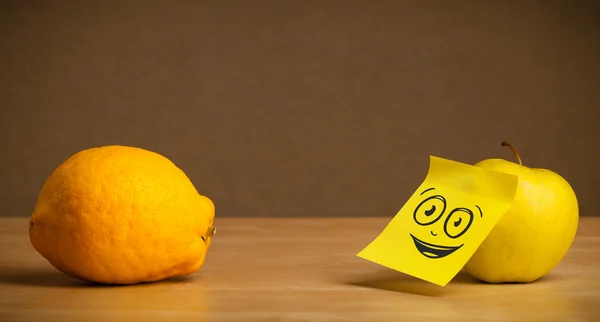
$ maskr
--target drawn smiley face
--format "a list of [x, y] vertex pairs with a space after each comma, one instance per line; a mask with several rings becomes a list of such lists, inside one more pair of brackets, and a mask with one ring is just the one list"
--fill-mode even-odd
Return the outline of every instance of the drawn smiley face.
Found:
[[[421, 197], [428, 193], [432, 194], [424, 199], [417, 205], [413, 213], [414, 222], [419, 226], [426, 229], [420, 229], [423, 231], [429, 230], [430, 235], [426, 238], [432, 242], [427, 242], [410, 233], [416, 248], [423, 256], [434, 259], [445, 257], [460, 249], [465, 243], [457, 243], [473, 224], [475, 216], [473, 210], [464, 207], [454, 208], [448, 212], [447, 202], [446, 198], [440, 194], [433, 194], [434, 188], [429, 188], [420, 193]], [[480, 207], [475, 205], [479, 216], [483, 218], [483, 213]], [[421, 238], [426, 239], [422, 235]]]

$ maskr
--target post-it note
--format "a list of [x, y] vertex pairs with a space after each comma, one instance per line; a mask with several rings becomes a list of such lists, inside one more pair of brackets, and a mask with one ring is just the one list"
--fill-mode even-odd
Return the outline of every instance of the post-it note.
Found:
[[441, 286], [447, 285], [459, 272], [511, 205], [518, 185], [518, 177], [510, 174], [502, 173], [450, 160], [431, 156], [428, 174], [419, 187], [379, 235], [365, 248], [357, 256], [384, 266]]

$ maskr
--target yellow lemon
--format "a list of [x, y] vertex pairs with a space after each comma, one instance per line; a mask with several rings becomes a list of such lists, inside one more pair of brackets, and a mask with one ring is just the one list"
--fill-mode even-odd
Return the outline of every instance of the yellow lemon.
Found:
[[171, 277], [188, 275], [197, 271], [204, 263], [214, 230], [215, 207], [212, 201], [199, 193], [185, 173], [167, 158], [157, 153], [139, 148], [113, 145], [86, 149], [75, 154], [62, 163], [49, 177], [42, 188], [29, 223], [29, 236], [33, 247], [57, 269], [70, 276], [92, 282], [110, 284], [131, 284], [156, 281]]

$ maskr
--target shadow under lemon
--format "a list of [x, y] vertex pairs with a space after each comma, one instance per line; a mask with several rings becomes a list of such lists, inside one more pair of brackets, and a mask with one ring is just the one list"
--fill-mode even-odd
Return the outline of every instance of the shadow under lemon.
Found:
[[160, 281], [134, 284], [102, 284], [85, 281], [73, 278], [53, 268], [46, 269], [35, 269], [13, 270], [0, 270], [0, 284], [41, 287], [58, 288], [101, 288], [141, 286], [155, 284], [169, 284], [186, 282], [196, 278], [195, 274], [184, 276], [178, 276], [165, 279]]
[[[38, 295], [47, 292], [35, 287], [52, 288], [51, 298], [36, 304], [39, 310], [47, 309], [68, 311], [74, 310], [86, 315], [85, 311], [94, 311], [94, 318], [105, 318], [109, 320], [114, 320], [116, 314], [122, 315], [128, 312], [146, 313], [156, 311], [186, 311], [200, 313], [210, 311], [205, 289], [201, 283], [189, 283], [185, 281], [202, 277], [193, 275], [182, 277], [175, 277], [156, 282], [143, 283], [128, 285], [117, 285], [95, 284], [78, 280], [67, 276], [59, 271], [47, 270], [28, 270], [17, 272], [0, 271], [0, 284], [6, 284], [32, 286], [23, 292], [32, 292]], [[30, 298], [26, 293], [24, 297]]]

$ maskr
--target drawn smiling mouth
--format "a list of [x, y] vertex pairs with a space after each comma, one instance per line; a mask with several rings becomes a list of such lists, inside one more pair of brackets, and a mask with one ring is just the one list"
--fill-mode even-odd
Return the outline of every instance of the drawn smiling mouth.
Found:
[[462, 247], [465, 244], [461, 244], [460, 246], [445, 246], [437, 245], [425, 242], [415, 237], [414, 235], [410, 234], [418, 251], [426, 257], [435, 259], [444, 257], [451, 254]]

